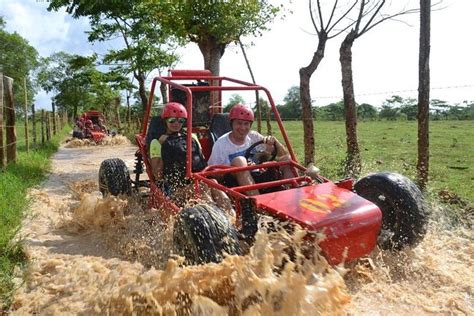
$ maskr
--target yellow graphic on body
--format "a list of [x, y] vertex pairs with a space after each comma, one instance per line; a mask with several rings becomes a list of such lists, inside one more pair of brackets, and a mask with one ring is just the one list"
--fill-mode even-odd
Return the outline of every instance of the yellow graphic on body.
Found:
[[304, 199], [300, 201], [300, 207], [307, 210], [314, 212], [325, 214], [330, 213], [331, 209], [337, 208], [345, 203], [346, 201], [332, 194], [322, 194], [314, 197], [315, 198], [310, 198]]

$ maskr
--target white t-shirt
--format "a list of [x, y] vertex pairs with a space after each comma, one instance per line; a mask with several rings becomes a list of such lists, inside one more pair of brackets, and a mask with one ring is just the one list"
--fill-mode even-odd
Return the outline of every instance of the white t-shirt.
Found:
[[216, 141], [212, 149], [212, 152], [208, 162], [209, 165], [230, 165], [232, 160], [236, 157], [240, 156], [244, 156], [245, 151], [254, 143], [263, 139], [263, 136], [257, 132], [251, 130], [246, 137], [244, 144], [240, 145], [237, 145], [232, 142], [229, 137], [230, 132], [223, 135]]

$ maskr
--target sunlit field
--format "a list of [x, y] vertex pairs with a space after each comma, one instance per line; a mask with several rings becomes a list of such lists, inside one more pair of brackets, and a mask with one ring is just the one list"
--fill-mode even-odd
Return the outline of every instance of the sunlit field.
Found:
[[[430, 121], [430, 179], [429, 188], [434, 194], [445, 188], [472, 203], [474, 196], [473, 184], [474, 176], [474, 121]], [[411, 121], [371, 121], [358, 123], [358, 136], [363, 162], [363, 174], [380, 171], [394, 171], [415, 179], [416, 173], [417, 151], [417, 122]], [[315, 121], [316, 163], [324, 176], [337, 180], [344, 176], [343, 171], [343, 162], [345, 155], [346, 147], [344, 122]], [[303, 127], [300, 121], [286, 121], [284, 124], [295, 152], [300, 162], [304, 161]], [[275, 135], [280, 136], [277, 132], [277, 125], [273, 124]], [[266, 133], [266, 128], [263, 128], [262, 133]]]

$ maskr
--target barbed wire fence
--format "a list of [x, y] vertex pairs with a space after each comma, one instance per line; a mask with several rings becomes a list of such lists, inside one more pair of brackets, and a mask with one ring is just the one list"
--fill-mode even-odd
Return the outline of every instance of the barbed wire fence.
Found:
[[[25, 95], [24, 111], [23, 115], [17, 114], [15, 106], [13, 86], [13, 79], [0, 73], [0, 170], [5, 169], [9, 163], [17, 163], [17, 155], [19, 150], [29, 153], [31, 149], [35, 149], [46, 146], [57, 132], [63, 129], [67, 122], [67, 113], [58, 113], [41, 110], [39, 117], [37, 117], [37, 112], [34, 104], [29, 105], [26, 94]], [[23, 133], [18, 133], [17, 116], [22, 119], [24, 128]], [[24, 82], [26, 92], [26, 79]], [[30, 142], [30, 131], [32, 138]], [[37, 137], [41, 135], [40, 141]], [[31, 111], [31, 117], [29, 116]]]

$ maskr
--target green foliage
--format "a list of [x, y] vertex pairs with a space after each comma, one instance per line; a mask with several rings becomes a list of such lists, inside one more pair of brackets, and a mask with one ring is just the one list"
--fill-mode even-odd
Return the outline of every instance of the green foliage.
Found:
[[[95, 64], [96, 56], [85, 57], [76, 55], [71, 55], [64, 52], [58, 52], [49, 57], [43, 59], [42, 65], [38, 74], [38, 81], [45, 91], [57, 93], [54, 98], [55, 103], [59, 109], [67, 110], [75, 115], [92, 107], [99, 109], [103, 111], [119, 96], [117, 91], [113, 90], [114, 85], [108, 83], [111, 81], [116, 84], [118, 79], [116, 73], [103, 73], [97, 70]], [[117, 88], [121, 88], [121, 84], [118, 84]]]
[[[0, 73], [14, 79], [13, 86], [15, 101], [15, 105], [22, 111], [24, 107], [25, 93], [27, 93], [28, 100], [32, 100], [35, 93], [35, 88], [32, 76], [32, 74], [38, 65], [38, 54], [35, 48], [30, 45], [27, 40], [22, 37], [17, 33], [9, 33], [4, 30], [5, 23], [2, 17], [0, 21]], [[24, 80], [26, 77], [26, 92], [24, 88]]]
[[373, 120], [377, 119], [378, 116], [377, 109], [373, 106], [369, 104], [365, 103], [364, 103], [357, 106], [357, 115], [358, 119], [367, 120]]
[[225, 106], [224, 108], [224, 112], [229, 112], [232, 107], [237, 104], [245, 104], [245, 101], [241, 95], [237, 94], [232, 94], [228, 102]]
[[251, 35], [255, 36], [259, 35], [268, 28], [267, 24], [272, 21], [281, 8], [271, 5], [269, 1], [257, 0], [242, 1], [238, 0], [220, 1], [201, 1], [197, 0], [183, 1], [172, 1], [148, 0], [149, 4], [156, 14], [156, 18], [161, 25], [179, 38], [185, 39], [193, 42], [200, 43], [206, 42], [211, 36], [218, 44], [227, 44], [237, 40], [243, 36]]
[[286, 96], [284, 98], [284, 104], [278, 106], [278, 110], [282, 119], [300, 119], [302, 116], [302, 108], [301, 104], [299, 86], [293, 86], [289, 88]]
[[344, 120], [344, 104], [342, 100], [341, 101], [324, 106], [316, 108], [316, 118], [319, 120], [326, 120], [335, 121]]
[[108, 1], [52, 0], [47, 10], [58, 10], [62, 7], [66, 7], [67, 12], [76, 17], [85, 16], [89, 18], [91, 28], [88, 39], [92, 42], [113, 40], [120, 37], [123, 41], [123, 48], [117, 49], [110, 49], [102, 61], [113, 68], [114, 73], [119, 73], [125, 76], [131, 74], [138, 81], [141, 93], [140, 100], [145, 107], [145, 81], [150, 72], [156, 69], [161, 70], [171, 67], [179, 59], [175, 53], [176, 43], [168, 30], [163, 29], [147, 4], [149, 2], [142, 0], [120, 1]]

